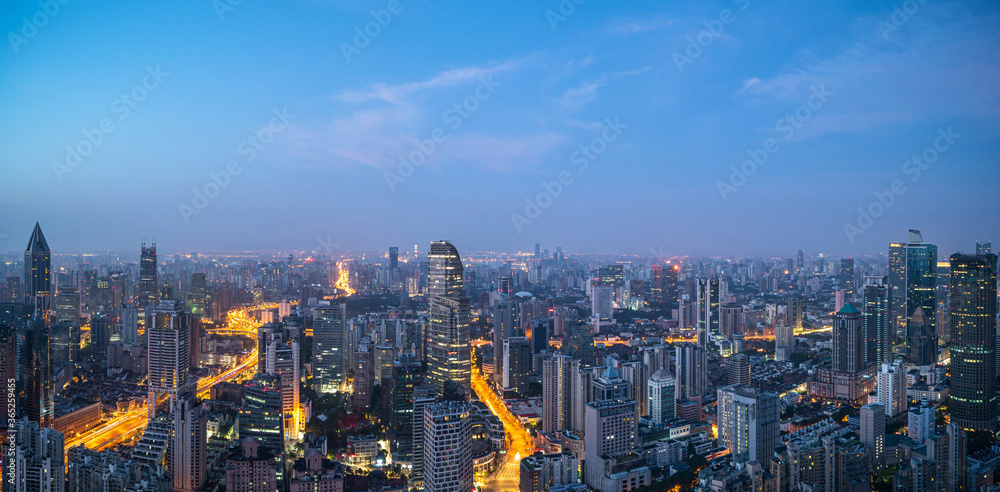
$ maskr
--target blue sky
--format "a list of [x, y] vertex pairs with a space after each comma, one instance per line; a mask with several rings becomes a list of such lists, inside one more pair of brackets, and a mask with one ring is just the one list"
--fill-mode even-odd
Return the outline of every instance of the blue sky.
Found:
[[[997, 185], [1000, 144], [1000, 10], [990, 2], [830, 2], [821, 6], [799, 2], [611, 2], [583, 1], [431, 2], [389, 1], [243, 1], [229, 10], [220, 2], [69, 2], [50, 15], [36, 2], [6, 2], [0, 9], [0, 81], [2, 173], [0, 249], [19, 249], [39, 220], [53, 248], [65, 250], [134, 248], [141, 237], [157, 237], [163, 251], [238, 249], [318, 249], [319, 237], [349, 249], [381, 249], [448, 238], [463, 250], [530, 250], [535, 242], [572, 251], [727, 255], [792, 253], [798, 249], [839, 254], [878, 253], [916, 227], [945, 254], [973, 248], [975, 240], [1000, 240]], [[86, 149], [103, 122], [114, 126], [76, 167], [67, 166], [67, 146]], [[896, 179], [903, 186], [876, 218], [859, 222], [858, 208], [880, 212], [874, 192], [888, 193]], [[732, 175], [748, 158], [748, 150], [768, 159], [744, 180]], [[223, 189], [215, 189], [210, 174], [222, 172], [232, 160], [239, 166]], [[910, 158], [938, 146], [916, 180]], [[398, 165], [416, 151], [423, 162], [404, 177]], [[580, 146], [604, 150], [579, 166]], [[605, 121], [618, 121], [617, 133], [604, 132]], [[366, 41], [356, 34], [366, 28], [378, 34]], [[572, 180], [555, 192], [560, 173]], [[455, 104], [475, 109], [456, 117]], [[195, 188], [215, 197], [198, 202]], [[525, 201], [544, 206], [532, 215]], [[771, 138], [774, 152], [760, 151]]]

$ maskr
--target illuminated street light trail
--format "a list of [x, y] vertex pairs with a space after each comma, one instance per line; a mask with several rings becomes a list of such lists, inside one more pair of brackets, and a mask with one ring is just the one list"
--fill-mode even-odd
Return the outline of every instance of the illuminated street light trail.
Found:
[[520, 458], [531, 455], [534, 451], [534, 446], [530, 435], [521, 422], [509, 410], [498, 395], [490, 387], [479, 371], [476, 369], [472, 371], [472, 387], [479, 397], [502, 422], [506, 434], [508, 446], [504, 461], [500, 470], [484, 487], [488, 492], [517, 491], [520, 472]]

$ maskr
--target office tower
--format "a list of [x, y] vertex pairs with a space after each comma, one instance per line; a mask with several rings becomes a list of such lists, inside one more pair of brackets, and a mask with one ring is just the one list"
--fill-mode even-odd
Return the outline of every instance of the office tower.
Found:
[[892, 296], [891, 311], [894, 323], [894, 333], [897, 338], [905, 337], [906, 301], [906, 243], [890, 243], [888, 254], [888, 263], [889, 273], [888, 278]]
[[844, 289], [839, 289], [835, 291], [835, 311], [839, 311], [846, 303], [846, 295]]
[[529, 342], [532, 354], [537, 354], [549, 349], [549, 329], [550, 323], [549, 319], [540, 319], [527, 324], [525, 334]]
[[424, 468], [423, 472], [424, 490], [428, 492], [461, 492], [473, 490], [473, 462], [471, 454], [472, 442], [470, 408], [468, 402], [446, 401], [427, 405], [424, 409]]
[[[922, 309], [927, 319], [927, 326], [915, 333], [907, 332], [907, 362], [917, 365], [929, 365], [935, 362], [936, 357], [927, 358], [927, 346], [933, 347], [932, 352], [936, 356], [937, 341], [936, 320], [936, 288], [937, 246], [923, 242], [919, 231], [910, 230], [910, 240], [906, 245], [906, 267], [905, 271], [906, 285], [906, 306], [904, 326], [909, 328], [909, 321], [918, 308]], [[913, 342], [918, 344], [914, 349]]]
[[697, 279], [697, 322], [698, 344], [704, 347], [708, 346], [711, 339], [720, 334], [719, 322], [720, 320], [720, 315], [719, 311], [720, 303], [719, 279], [715, 278], [707, 279]]
[[546, 492], [553, 488], [575, 485], [579, 483], [579, 461], [575, 455], [567, 451], [561, 453], [545, 454], [539, 452], [522, 459], [520, 463], [519, 492]]
[[891, 289], [887, 276], [864, 276], [864, 282], [862, 300], [864, 323], [864, 345], [865, 361], [874, 363], [878, 365], [893, 360], [892, 349], [896, 336], [892, 307]]
[[855, 292], [854, 286], [855, 278], [854, 258], [843, 258], [840, 262], [840, 284], [844, 291], [845, 296], [848, 300], [853, 299]]
[[651, 373], [641, 361], [633, 361], [629, 362], [621, 363], [617, 369], [623, 380], [627, 383], [628, 387], [627, 397], [636, 401], [637, 403], [639, 415], [648, 415], [649, 411], [648, 380]]
[[15, 492], [63, 492], [65, 488], [65, 439], [63, 434], [51, 428], [42, 426], [26, 417], [15, 421], [13, 427], [16, 431], [16, 438], [11, 441], [15, 448], [14, 456], [5, 454], [5, 481], [10, 478], [7, 474], [12, 466], [17, 471], [13, 474], [16, 479]]
[[885, 455], [884, 444], [886, 421], [886, 411], [883, 405], [876, 403], [870, 403], [860, 408], [860, 437], [863, 444], [868, 447], [870, 455], [872, 459], [872, 470], [880, 470], [884, 464]]
[[599, 268], [599, 282], [604, 285], [615, 287], [619, 287], [624, 285], [624, 272], [622, 264], [614, 264]]
[[423, 486], [425, 427], [424, 411], [426, 407], [435, 403], [436, 401], [437, 392], [433, 386], [414, 387], [413, 399], [412, 426], [413, 458], [411, 472], [411, 480], [414, 486], [419, 488]]
[[724, 304], [720, 310], [720, 332], [725, 339], [733, 340], [734, 335], [742, 334], [743, 305], [735, 304]]
[[613, 365], [610, 358], [606, 362], [606, 367], [599, 377], [593, 383], [593, 400], [630, 399], [630, 384], [623, 379]]
[[650, 274], [649, 301], [655, 303], [663, 302], [663, 266], [659, 264], [652, 265]]
[[795, 340], [793, 326], [787, 322], [780, 322], [775, 325], [775, 341], [776, 345], [775, 352], [775, 359], [780, 362], [784, 362], [789, 360], [790, 355], [794, 350], [794, 346]]
[[510, 337], [503, 341], [502, 355], [503, 359], [503, 375], [502, 386], [505, 391], [513, 391], [523, 396], [527, 396], [528, 386], [528, 376], [531, 371], [532, 354], [529, 342], [526, 337]]
[[592, 488], [605, 491], [606, 461], [611, 461], [628, 454], [640, 446], [637, 405], [633, 399], [613, 399], [593, 401], [586, 404], [585, 415], [587, 431], [584, 436], [585, 466], [585, 483]]
[[750, 364], [749, 355], [736, 353], [727, 358], [728, 383], [731, 385], [750, 385]]
[[502, 294], [492, 309], [493, 335], [493, 341], [495, 369], [494, 367], [496, 381], [502, 383], [503, 371], [503, 361], [502, 352], [504, 339], [516, 335], [516, 327], [519, 323], [517, 318], [518, 304], [515, 300]]
[[373, 382], [377, 385], [384, 384], [384, 379], [391, 377], [393, 364], [395, 359], [395, 349], [391, 342], [385, 342], [375, 344], [373, 351], [373, 357], [374, 361], [373, 368]]
[[39, 314], [44, 321], [48, 324], [51, 305], [51, 251], [37, 221], [24, 254], [24, 275], [27, 301]]
[[976, 242], [976, 255], [987, 255], [992, 254], [991, 248], [991, 244], [990, 240], [985, 242]]
[[80, 447], [72, 451], [68, 467], [68, 492], [113, 492], [165, 491], [172, 490], [173, 480], [171, 475], [161, 468], [149, 467], [110, 449], [99, 452]]
[[148, 346], [148, 364], [149, 412], [151, 417], [156, 415], [156, 408], [162, 395], [169, 395], [171, 409], [179, 393], [186, 389], [190, 383], [189, 370], [190, 331], [188, 325], [188, 318], [176, 300], [163, 300], [155, 307], [150, 307], [146, 309], [145, 323]]
[[154, 241], [148, 248], [143, 240], [141, 246], [139, 279], [138, 290], [138, 302], [140, 313], [144, 314], [148, 306], [157, 304], [159, 300], [158, 269], [156, 246]]
[[79, 323], [80, 319], [80, 300], [78, 292], [72, 288], [60, 288], [60, 289], [54, 300], [55, 323], [64, 322]]
[[24, 333], [20, 356], [20, 364], [19, 368], [23, 394], [22, 413], [30, 420], [42, 427], [50, 427], [54, 418], [54, 390], [53, 385], [49, 330], [41, 319], [36, 318], [30, 322], [29, 328]]
[[653, 424], [660, 424], [672, 420], [675, 416], [676, 399], [675, 386], [675, 380], [671, 374], [665, 369], [659, 369], [648, 379], [648, 385], [649, 413], [650, 419]]
[[398, 256], [399, 248], [394, 246], [389, 248], [389, 256], [390, 264], [389, 266], [391, 270], [398, 269]]
[[786, 323], [792, 327], [793, 333], [796, 331], [801, 331], [803, 326], [802, 321], [803, 310], [801, 297], [794, 296], [788, 298], [786, 305]]
[[100, 361], [106, 359], [107, 349], [111, 342], [113, 321], [108, 314], [99, 314], [91, 317], [90, 326], [90, 343], [93, 347], [93, 356], [96, 361]]
[[357, 349], [354, 354], [354, 364], [353, 371], [354, 375], [353, 388], [353, 409], [362, 413], [366, 412], [371, 405], [371, 397], [374, 385], [374, 355], [370, 343], [362, 343]]
[[344, 390], [346, 382], [346, 373], [347, 367], [345, 363], [347, 347], [346, 335], [347, 325], [346, 303], [341, 303], [336, 305], [318, 306], [313, 310], [313, 373], [314, 385], [319, 393], [331, 393]]
[[467, 395], [471, 389], [471, 355], [469, 325], [469, 299], [464, 296], [463, 279], [463, 266], [457, 249], [451, 244], [445, 241], [436, 241], [431, 243], [428, 257], [429, 269], [428, 282], [430, 323], [428, 327], [427, 366], [427, 380], [442, 393], [447, 382], [452, 381], [461, 386]]
[[908, 362], [916, 365], [925, 366], [933, 365], [936, 361], [937, 350], [936, 339], [933, 335], [933, 329], [931, 321], [925, 314], [922, 308], [918, 307], [907, 320], [907, 344]]
[[614, 287], [607, 285], [592, 286], [592, 310], [593, 316], [599, 320], [604, 321], [609, 320], [613, 318], [613, 309]]
[[678, 285], [678, 274], [679, 266], [668, 264], [664, 271], [664, 277], [662, 285], [662, 300], [670, 305], [676, 305], [678, 297], [677, 293]]
[[935, 430], [935, 407], [931, 405], [926, 401], [922, 402], [909, 408], [908, 417], [907, 436], [919, 443], [928, 439]]
[[997, 256], [993, 254], [985, 255], [953, 254], [951, 258], [952, 273], [951, 282], [951, 391], [950, 404], [951, 422], [966, 430], [980, 430], [995, 431], [997, 427], [996, 372], [997, 287]]
[[254, 439], [249, 437], [241, 439], [239, 445], [234, 447], [229, 453], [226, 463], [225, 472], [227, 490], [238, 491], [278, 491], [278, 463], [274, 454]]
[[707, 350], [703, 347], [691, 343], [685, 342], [676, 345], [677, 349], [676, 355], [677, 365], [678, 400], [698, 398], [705, 395], [708, 390], [707, 376], [708, 368]]
[[573, 415], [575, 408], [573, 404], [574, 384], [580, 370], [580, 364], [579, 360], [563, 355], [556, 355], [542, 361], [542, 400], [543, 408], [542, 429], [544, 433], [551, 434], [557, 433], [572, 427]]
[[413, 405], [415, 388], [421, 383], [421, 365], [414, 352], [403, 351], [393, 364], [392, 375], [389, 380], [390, 410], [389, 428], [394, 432], [392, 455], [403, 461], [412, 461], [413, 453]]
[[895, 421], [900, 419], [907, 409], [906, 382], [905, 369], [900, 361], [882, 362], [878, 378], [877, 389], [878, 403], [885, 408], [886, 415], [890, 421]]
[[172, 403], [172, 423], [171, 440], [168, 450], [168, 468], [173, 476], [175, 491], [186, 492], [194, 492], [200, 490], [207, 477], [207, 410], [191, 391], [180, 394]]
[[[14, 381], [18, 378], [17, 349], [17, 330], [0, 322], [0, 384], [9, 391], [8, 385], [10, 381]], [[8, 423], [6, 419], [0, 418], [0, 430], [7, 429]]]
[[586, 404], [595, 400], [594, 395], [594, 383], [599, 375], [599, 370], [595, 368], [583, 367], [583, 362], [578, 362], [576, 366], [575, 373], [571, 375], [570, 405], [572, 406], [572, 413], [567, 420], [572, 431], [580, 433], [585, 433], [586, 420]]
[[832, 369], [835, 371], [855, 373], [863, 369], [865, 364], [863, 322], [861, 313], [852, 304], [847, 304], [834, 316], [833, 325], [833, 360]]
[[138, 324], [138, 308], [133, 304], [122, 304], [119, 309], [120, 316], [119, 327], [123, 343], [127, 345], [136, 345], [139, 343]]
[[798, 250], [796, 257], [795, 272], [798, 276], [804, 274], [804, 250]]
[[283, 413], [282, 384], [278, 375], [263, 373], [258, 373], [244, 386], [244, 395], [239, 411], [239, 437], [241, 441], [249, 438], [254, 440], [273, 455], [277, 472], [278, 483], [284, 483], [284, 439], [285, 433]]
[[775, 447], [779, 442], [779, 397], [777, 393], [765, 391], [761, 392], [749, 386], [735, 385], [717, 389], [717, 403], [719, 444], [729, 449], [734, 457], [739, 456], [748, 461], [754, 460], [760, 462], [768, 460]]
[[265, 326], [261, 328], [261, 332], [264, 336], [264, 348], [258, 350], [259, 358], [262, 362], [258, 364], [258, 371], [279, 376], [283, 403], [282, 408], [286, 438], [291, 439], [295, 437], [299, 429], [298, 403], [300, 398], [300, 357], [299, 344], [296, 337], [288, 337], [284, 331], [281, 324], [276, 324], [269, 329]]

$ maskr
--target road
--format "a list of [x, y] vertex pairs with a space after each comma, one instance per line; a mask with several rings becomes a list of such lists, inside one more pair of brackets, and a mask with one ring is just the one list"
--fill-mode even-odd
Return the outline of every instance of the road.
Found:
[[[148, 423], [148, 412], [145, 404], [138, 408], [117, 417], [89, 431], [66, 440], [65, 447], [66, 451], [76, 446], [83, 445], [90, 449], [99, 451], [132, 438], [144, 429]], [[274, 308], [276, 304], [271, 303], [262, 305], [231, 310], [227, 315], [227, 326], [216, 331], [245, 335], [256, 341], [256, 333], [261, 323], [249, 315], [251, 311], [267, 308]], [[197, 395], [206, 399], [212, 386], [223, 381], [227, 381], [245, 373], [257, 369], [258, 355], [256, 347], [243, 362], [219, 375], [200, 379], [197, 385]]]
[[506, 492], [519, 490], [520, 458], [534, 453], [534, 446], [530, 435], [523, 425], [509, 410], [500, 398], [487, 383], [478, 369], [473, 369], [472, 374], [472, 387], [479, 397], [501, 421], [505, 430], [507, 441], [507, 452], [500, 470], [483, 488], [488, 492]]

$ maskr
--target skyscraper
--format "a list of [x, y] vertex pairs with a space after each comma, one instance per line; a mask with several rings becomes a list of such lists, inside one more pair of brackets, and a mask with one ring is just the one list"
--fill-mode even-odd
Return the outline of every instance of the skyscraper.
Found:
[[[907, 362], [918, 365], [932, 364], [936, 358], [937, 343], [936, 314], [937, 245], [922, 242], [920, 231], [910, 230], [910, 240], [906, 245], [906, 266], [905, 270], [906, 286], [906, 307], [904, 323], [907, 328]], [[910, 320], [918, 308], [922, 309], [927, 320], [926, 326], [919, 326], [919, 331], [909, 332]], [[929, 361], [927, 358], [927, 346], [933, 347], [933, 354]]]
[[155, 241], [148, 248], [143, 240], [141, 245], [140, 262], [140, 270], [138, 290], [138, 302], [140, 314], [144, 314], [148, 306], [157, 304], [159, 299], [158, 284], [158, 267]]
[[591, 290], [592, 298], [592, 312], [594, 317], [601, 321], [613, 319], [613, 311], [614, 287], [607, 285], [593, 286]]
[[884, 407], [887, 418], [893, 422], [901, 420], [907, 411], [906, 378], [904, 366], [899, 360], [883, 362], [878, 374], [877, 391], [878, 403]]
[[648, 380], [649, 410], [650, 419], [653, 424], [661, 424], [674, 418], [676, 406], [675, 380], [671, 374], [663, 368], [655, 372]]
[[708, 347], [710, 340], [721, 333], [719, 324], [720, 318], [720, 300], [719, 279], [715, 278], [704, 278], [702, 279], [697, 279], [697, 328], [698, 344], [704, 347]]
[[736, 353], [727, 358], [727, 365], [728, 381], [730, 385], [750, 385], [751, 380], [750, 375], [750, 366], [749, 355]]
[[888, 278], [892, 296], [891, 311], [893, 319], [893, 330], [896, 338], [905, 338], [906, 304], [906, 243], [890, 243], [888, 253], [888, 263], [889, 273]]
[[698, 398], [705, 395], [708, 390], [707, 376], [708, 368], [707, 352], [705, 348], [688, 342], [676, 345], [676, 354], [678, 375], [677, 380], [677, 400]]
[[424, 425], [424, 468], [423, 472], [424, 490], [428, 492], [461, 492], [473, 490], [473, 462], [471, 454], [472, 443], [471, 420], [469, 404], [465, 402], [446, 401], [427, 405], [424, 409], [423, 419]]
[[542, 361], [542, 399], [543, 409], [542, 428], [544, 433], [557, 433], [572, 427], [572, 416], [575, 410], [573, 403], [574, 383], [580, 368], [579, 360], [563, 355], [556, 355]]
[[45, 323], [49, 324], [49, 314], [51, 307], [51, 252], [39, 224], [36, 222], [24, 255], [24, 274], [27, 302], [33, 306]]
[[651, 269], [650, 278], [650, 287], [649, 300], [655, 303], [663, 301], [663, 266], [659, 264], [654, 264]]
[[951, 422], [966, 430], [996, 431], [997, 426], [996, 372], [997, 284], [997, 256], [992, 254], [984, 255], [953, 254], [951, 258], [952, 273], [951, 280], [951, 406]]
[[892, 349], [896, 336], [892, 307], [891, 288], [886, 276], [865, 276], [863, 291], [862, 302], [864, 321], [865, 354], [866, 362], [872, 362], [878, 365], [892, 360]]
[[421, 365], [414, 352], [403, 351], [393, 364], [392, 375], [388, 382], [391, 397], [389, 427], [393, 429], [392, 452], [394, 457], [400, 457], [402, 461], [412, 461], [413, 451], [413, 404], [415, 388], [419, 385], [421, 378]]
[[992, 253], [991, 248], [991, 241], [984, 242], [976, 242], [976, 255], [988, 255]]
[[398, 269], [398, 256], [399, 248], [394, 246], [389, 248], [389, 252], [390, 268], [392, 270]]
[[852, 304], [847, 304], [834, 316], [833, 325], [833, 360], [832, 367], [833, 371], [856, 373], [865, 367], [865, 359], [862, 314]]
[[[61, 433], [50, 427], [40, 426], [26, 417], [14, 422], [16, 437], [11, 443], [16, 449], [14, 455], [5, 455], [5, 460], [12, 460], [15, 480], [13, 489], [17, 492], [63, 492], [65, 488], [65, 438]], [[9, 467], [4, 474], [5, 483], [8, 479]], [[5, 461], [4, 466], [11, 466], [11, 461]]]
[[854, 258], [842, 258], [840, 264], [840, 286], [844, 289], [845, 295], [848, 300], [853, 298], [855, 293], [855, 289], [854, 285], [855, 277]]
[[862, 443], [868, 447], [872, 461], [872, 469], [877, 470], [881, 469], [884, 463], [885, 450], [884, 449], [884, 444], [886, 421], [886, 411], [883, 405], [876, 403], [871, 403], [862, 407], [860, 411], [860, 436]]
[[511, 337], [504, 340], [503, 347], [503, 390], [513, 391], [523, 396], [527, 396], [528, 388], [528, 376], [531, 371], [532, 355], [530, 344], [526, 337]]
[[54, 416], [54, 397], [49, 330], [41, 319], [37, 318], [29, 322], [29, 328], [25, 330], [23, 344], [21, 348], [19, 369], [21, 373], [22, 389], [24, 394], [23, 405], [23, 415], [43, 428], [51, 426]]
[[595, 400], [586, 404], [585, 415], [587, 431], [584, 435], [585, 467], [584, 480], [589, 487], [599, 490], [604, 490], [605, 462], [626, 454], [639, 447], [640, 441], [638, 430], [638, 420], [637, 403], [630, 399]]
[[773, 392], [762, 392], [748, 386], [734, 385], [717, 389], [717, 400], [719, 444], [727, 447], [734, 456], [741, 456], [747, 461], [755, 460], [762, 463], [767, 460], [778, 443], [779, 430], [779, 395]]
[[446, 382], [452, 381], [461, 386], [467, 395], [471, 388], [471, 357], [469, 325], [469, 299], [464, 296], [463, 279], [463, 267], [459, 253], [453, 245], [445, 241], [433, 241], [428, 256], [429, 269], [428, 282], [430, 322], [429, 320], [427, 343], [428, 381], [436, 387], [439, 392], [443, 393]]
[[169, 395], [171, 409], [178, 395], [190, 385], [189, 368], [190, 332], [187, 316], [176, 300], [159, 301], [158, 306], [147, 308], [145, 325], [148, 347], [148, 368], [149, 410], [150, 416], [155, 416], [157, 404], [161, 395]]
[[172, 423], [171, 440], [168, 450], [168, 468], [173, 476], [175, 492], [194, 492], [200, 490], [207, 477], [207, 411], [192, 391], [185, 391], [173, 400], [171, 413]]
[[786, 304], [786, 323], [792, 326], [793, 335], [795, 331], [801, 331], [802, 327], [803, 327], [802, 322], [803, 309], [802, 304], [802, 298], [797, 296], [788, 297]]
[[927, 366], [932, 365], [936, 362], [937, 346], [935, 337], [931, 334], [933, 330], [931, 320], [925, 315], [924, 311], [921, 307], [917, 307], [916, 311], [912, 314], [907, 322], [907, 340], [908, 362], [922, 366]]
[[274, 457], [278, 470], [278, 483], [284, 483], [284, 427], [282, 391], [280, 377], [274, 374], [258, 373], [245, 386], [243, 399], [239, 411], [239, 436], [240, 440], [251, 438], [269, 451]]
[[347, 349], [346, 338], [347, 322], [346, 303], [334, 304], [336, 305], [317, 306], [313, 311], [313, 371], [314, 385], [319, 393], [331, 393], [343, 390], [346, 379], [346, 366], [345, 361]]
[[411, 479], [415, 487], [419, 488], [423, 486], [424, 468], [425, 452], [424, 454], [425, 436], [425, 417], [424, 419], [425, 408], [436, 402], [436, 390], [431, 386], [422, 386], [414, 388], [412, 417], [413, 425], [412, 431], [413, 447], [413, 458], [411, 475]]

